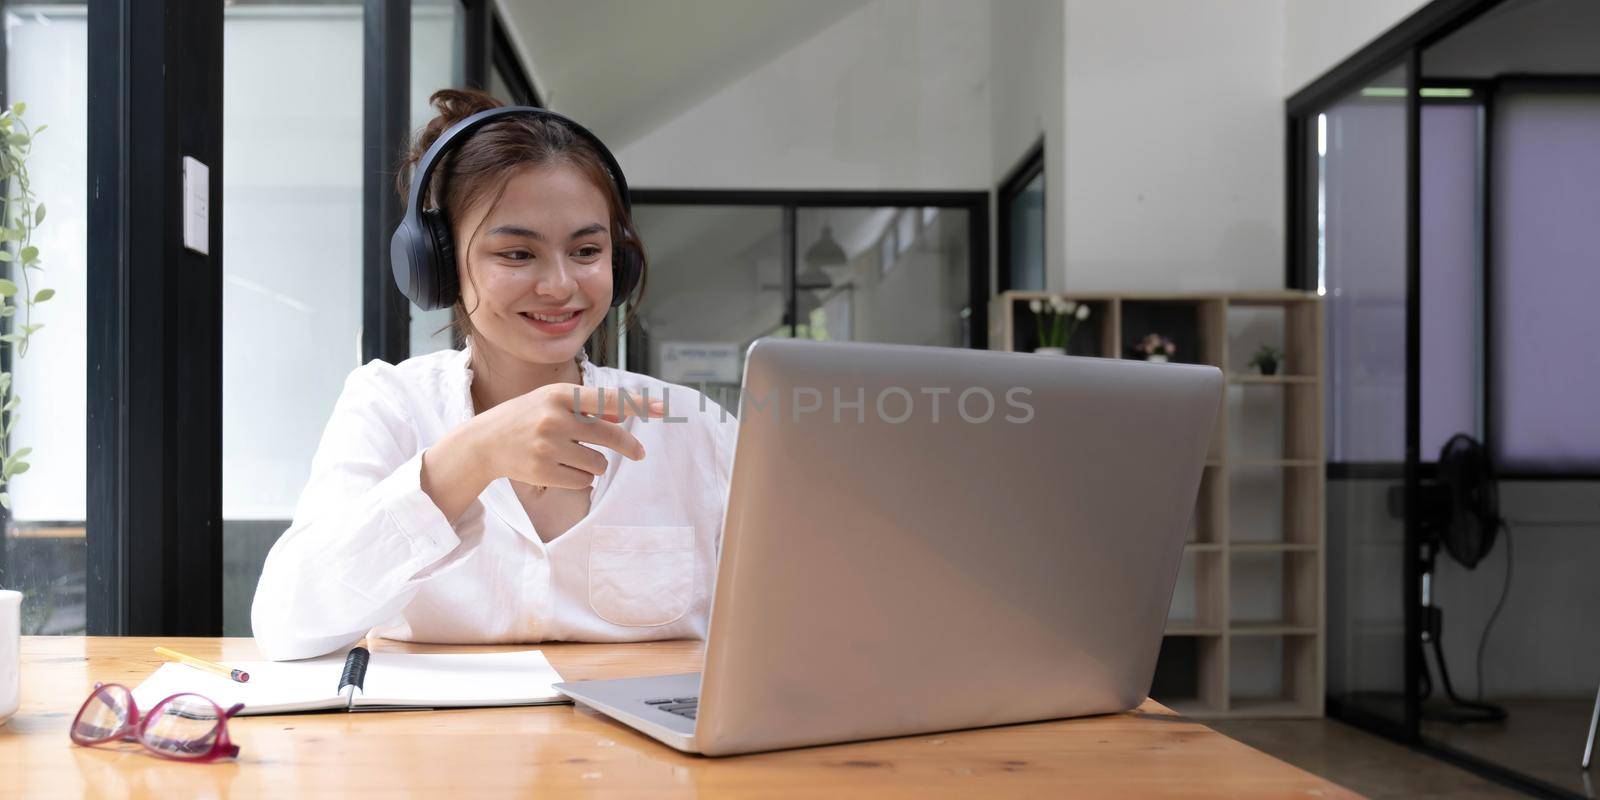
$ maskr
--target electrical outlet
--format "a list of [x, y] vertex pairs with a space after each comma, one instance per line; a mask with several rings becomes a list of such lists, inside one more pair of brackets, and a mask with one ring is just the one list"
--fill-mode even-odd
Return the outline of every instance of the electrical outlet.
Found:
[[209, 166], [189, 156], [184, 156], [182, 160], [183, 194], [183, 240], [186, 248], [205, 255], [209, 255]]

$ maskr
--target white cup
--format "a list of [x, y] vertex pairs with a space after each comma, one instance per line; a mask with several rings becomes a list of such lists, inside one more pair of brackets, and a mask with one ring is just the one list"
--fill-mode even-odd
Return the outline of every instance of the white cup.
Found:
[[16, 591], [0, 590], [0, 724], [4, 724], [18, 709], [20, 704], [20, 610], [22, 594]]

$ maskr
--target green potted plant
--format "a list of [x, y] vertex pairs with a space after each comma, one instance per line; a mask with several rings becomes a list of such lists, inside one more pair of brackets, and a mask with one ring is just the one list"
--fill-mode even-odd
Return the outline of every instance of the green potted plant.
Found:
[[1047, 301], [1036, 298], [1029, 301], [1029, 309], [1034, 315], [1039, 342], [1032, 352], [1042, 354], [1065, 354], [1067, 344], [1081, 323], [1092, 314], [1087, 303], [1080, 303], [1059, 297], [1053, 297]]
[[1276, 374], [1283, 356], [1282, 351], [1270, 345], [1263, 344], [1258, 349], [1247, 366], [1259, 368], [1261, 374], [1269, 376]]
[[[0, 183], [7, 187], [0, 216], [0, 262], [4, 262], [8, 277], [0, 279], [0, 319], [10, 318], [9, 330], [0, 336], [0, 346], [11, 346], [15, 357], [25, 357], [31, 337], [44, 323], [32, 323], [33, 307], [54, 297], [54, 290], [46, 288], [32, 289], [33, 274], [42, 270], [39, 249], [31, 243], [31, 232], [45, 219], [45, 205], [37, 202], [30, 181], [26, 161], [31, 152], [33, 137], [45, 129], [44, 124], [32, 130], [23, 119], [25, 104], [18, 101], [0, 113]], [[8, 490], [10, 478], [30, 468], [26, 458], [32, 451], [31, 447], [12, 449], [9, 435], [16, 422], [21, 399], [14, 389], [11, 372], [0, 372], [0, 470], [0, 483]], [[9, 492], [0, 490], [0, 506], [10, 509]]]
[[[22, 117], [26, 105], [18, 102], [0, 112], [0, 188], [0, 209], [0, 262], [7, 277], [0, 278], [0, 320], [11, 319], [0, 336], [0, 347], [11, 346], [14, 358], [25, 355], [30, 336], [44, 325], [31, 323], [33, 305], [49, 300], [54, 290], [42, 288], [30, 295], [30, 271], [41, 270], [38, 248], [31, 244], [31, 232], [45, 217], [45, 205], [36, 202], [26, 165], [34, 136], [47, 126], [30, 129]], [[10, 435], [18, 418], [19, 395], [15, 392], [10, 371], [0, 371], [0, 506], [10, 509], [9, 479], [28, 470], [29, 446], [13, 449]], [[10, 653], [4, 658], [17, 659], [24, 593], [0, 589], [0, 653]], [[0, 664], [0, 724], [19, 708], [20, 690], [18, 662]], [[24, 313], [22, 320], [15, 317], [20, 306]], [[0, 547], [4, 547], [4, 531], [0, 531]]]

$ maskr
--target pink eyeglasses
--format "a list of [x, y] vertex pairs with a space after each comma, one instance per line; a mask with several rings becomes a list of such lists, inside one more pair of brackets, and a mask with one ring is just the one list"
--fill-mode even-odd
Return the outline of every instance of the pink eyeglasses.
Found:
[[194, 762], [205, 762], [238, 755], [239, 747], [231, 743], [227, 730], [227, 721], [245, 706], [240, 702], [225, 711], [208, 698], [192, 693], [175, 694], [162, 700], [142, 719], [130, 690], [119, 684], [98, 684], [75, 716], [69, 736], [76, 745], [91, 746], [116, 741], [136, 741], [149, 751], [166, 758]]

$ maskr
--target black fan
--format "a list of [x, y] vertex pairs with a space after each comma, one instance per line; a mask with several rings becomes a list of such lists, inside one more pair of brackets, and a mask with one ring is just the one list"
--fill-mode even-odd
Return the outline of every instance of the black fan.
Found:
[[[1422, 639], [1416, 646], [1431, 645], [1440, 680], [1451, 705], [1442, 708], [1424, 709], [1425, 716], [1453, 722], [1493, 722], [1505, 719], [1504, 708], [1459, 698], [1451, 683], [1442, 648], [1442, 610], [1432, 603], [1431, 590], [1435, 564], [1441, 548], [1466, 569], [1473, 570], [1492, 549], [1502, 523], [1499, 513], [1498, 495], [1488, 455], [1482, 445], [1467, 434], [1456, 434], [1443, 447], [1438, 458], [1436, 479], [1422, 482], [1419, 527], [1422, 545]], [[1432, 693], [1432, 680], [1426, 668], [1422, 676], [1421, 699], [1425, 699]]]

